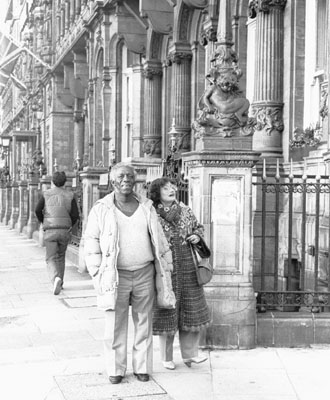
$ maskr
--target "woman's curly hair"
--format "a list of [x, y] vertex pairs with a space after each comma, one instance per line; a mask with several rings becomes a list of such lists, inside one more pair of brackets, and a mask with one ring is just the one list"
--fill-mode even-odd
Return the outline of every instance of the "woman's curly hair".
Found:
[[160, 203], [160, 189], [169, 183], [173, 183], [173, 182], [170, 178], [166, 177], [162, 177], [154, 180], [151, 183], [148, 190], [148, 198], [152, 200], [155, 207]]

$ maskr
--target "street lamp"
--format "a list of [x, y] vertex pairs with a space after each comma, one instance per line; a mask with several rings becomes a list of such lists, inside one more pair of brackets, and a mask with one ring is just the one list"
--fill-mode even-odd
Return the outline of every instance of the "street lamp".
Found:
[[6, 178], [6, 180], [9, 180], [9, 176], [10, 176], [9, 172], [8, 161], [8, 155], [11, 138], [10, 136], [1, 135], [0, 138], [0, 144], [3, 148], [4, 151], [3, 152], [5, 156], [5, 167], [4, 174]]
[[0, 145], [4, 146], [3, 147], [8, 149], [8, 148], [10, 144], [10, 140], [11, 140], [10, 136], [0, 136]]

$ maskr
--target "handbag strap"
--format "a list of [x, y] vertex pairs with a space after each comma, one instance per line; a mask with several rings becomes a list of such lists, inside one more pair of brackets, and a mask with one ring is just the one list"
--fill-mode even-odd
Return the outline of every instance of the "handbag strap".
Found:
[[193, 259], [196, 272], [198, 271], [198, 261], [194, 246], [191, 243], [190, 246], [192, 254]]

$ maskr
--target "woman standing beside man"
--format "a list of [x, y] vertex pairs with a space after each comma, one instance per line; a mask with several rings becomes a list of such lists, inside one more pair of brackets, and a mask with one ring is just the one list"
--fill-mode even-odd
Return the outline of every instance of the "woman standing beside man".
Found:
[[172, 250], [173, 260], [172, 285], [176, 298], [176, 309], [161, 309], [157, 307], [154, 309], [153, 324], [153, 335], [159, 335], [162, 361], [165, 368], [170, 369], [175, 369], [175, 364], [173, 360], [173, 344], [175, 335], [178, 330], [181, 355], [185, 364], [190, 367], [192, 363], [200, 363], [206, 361], [208, 357], [198, 356], [198, 348], [201, 330], [209, 325], [210, 321], [209, 313], [203, 289], [198, 283], [192, 253], [191, 244], [196, 244], [201, 240], [203, 233], [203, 226], [199, 224], [191, 209], [183, 204], [176, 201], [176, 188], [169, 178], [159, 178], [152, 182], [149, 189], [149, 197], [152, 201], [158, 215], [166, 237]]

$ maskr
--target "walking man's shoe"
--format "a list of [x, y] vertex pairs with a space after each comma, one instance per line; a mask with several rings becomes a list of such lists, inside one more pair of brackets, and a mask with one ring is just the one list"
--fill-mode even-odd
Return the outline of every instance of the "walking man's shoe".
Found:
[[140, 381], [145, 382], [149, 381], [149, 374], [135, 373], [134, 374], [137, 378]]
[[123, 376], [119, 375], [117, 376], [111, 376], [109, 377], [109, 381], [113, 384], [117, 384], [121, 383], [121, 382], [123, 378]]
[[58, 277], [56, 277], [54, 282], [53, 293], [54, 295], [58, 295], [60, 292], [62, 288], [62, 280]]

